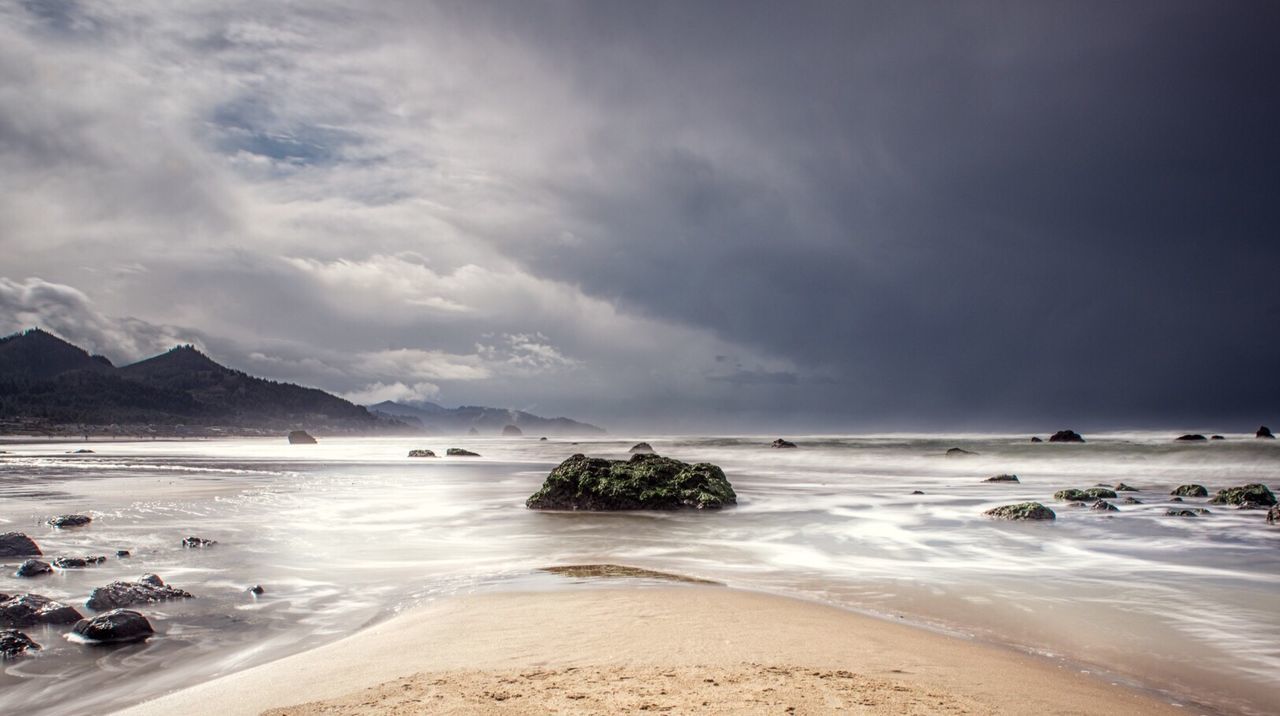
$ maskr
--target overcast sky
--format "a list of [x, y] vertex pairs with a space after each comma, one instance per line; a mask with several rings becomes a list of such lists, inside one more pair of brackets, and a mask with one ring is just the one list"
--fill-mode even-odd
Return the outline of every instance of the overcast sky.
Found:
[[1280, 418], [1280, 4], [1269, 2], [492, 2], [217, 2], [0, 0], [0, 333], [36, 324], [122, 363], [189, 341], [238, 370], [324, 388], [361, 402], [400, 399], [507, 406], [592, 420], [613, 428], [761, 430], [1170, 426], [1242, 431]]

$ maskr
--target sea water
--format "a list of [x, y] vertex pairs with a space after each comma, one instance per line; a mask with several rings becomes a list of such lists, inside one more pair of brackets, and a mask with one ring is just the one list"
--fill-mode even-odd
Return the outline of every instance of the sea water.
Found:
[[[1025, 436], [960, 435], [790, 436], [801, 447], [772, 450], [769, 437], [491, 438], [330, 438], [306, 447], [278, 439], [8, 444], [0, 458], [0, 531], [26, 531], [52, 556], [111, 555], [104, 565], [28, 579], [12, 577], [19, 560], [4, 561], [0, 593], [36, 592], [81, 608], [91, 588], [153, 572], [197, 598], [140, 607], [159, 632], [145, 644], [99, 648], [69, 642], [66, 627], [25, 629], [44, 649], [2, 665], [0, 713], [51, 714], [101, 713], [325, 643], [431, 599], [488, 590], [576, 588], [582, 580], [541, 573], [549, 565], [616, 563], [705, 578], [736, 586], [828, 602], [1026, 651], [1116, 681], [1155, 690], [1193, 712], [1267, 713], [1280, 699], [1280, 526], [1266, 525], [1263, 511], [1214, 506], [1201, 517], [1169, 517], [1169, 491], [1182, 483], [1217, 489], [1256, 481], [1280, 488], [1280, 445], [1244, 435], [1198, 444], [1175, 443], [1167, 433], [1088, 435], [1086, 444], [1031, 444]], [[618, 458], [642, 438], [663, 455], [722, 465], [739, 496], [738, 507], [715, 512], [553, 513], [527, 510], [523, 503], [557, 462], [575, 453]], [[1100, 513], [1052, 501], [1055, 490], [1119, 482], [1140, 488], [1137, 505], [1111, 499], [1120, 511]], [[1035, 499], [1057, 510], [1055, 522], [1009, 523], [983, 517], [992, 506]], [[409, 449], [473, 449], [480, 458], [407, 458]], [[89, 527], [57, 530], [44, 521], [63, 512], [92, 514]], [[187, 535], [218, 541], [207, 549], [183, 549]], [[985, 477], [1018, 474], [1020, 483], [986, 483]], [[978, 454], [952, 459], [944, 453], [957, 445]]]

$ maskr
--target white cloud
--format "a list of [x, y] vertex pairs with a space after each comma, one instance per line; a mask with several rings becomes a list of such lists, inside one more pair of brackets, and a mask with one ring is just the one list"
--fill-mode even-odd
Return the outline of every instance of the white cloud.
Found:
[[379, 382], [367, 385], [358, 390], [345, 393], [341, 396], [359, 405], [370, 405], [386, 401], [406, 401], [415, 402], [431, 400], [439, 394], [439, 387], [430, 383], [422, 382], [409, 385], [399, 382], [388, 384]]

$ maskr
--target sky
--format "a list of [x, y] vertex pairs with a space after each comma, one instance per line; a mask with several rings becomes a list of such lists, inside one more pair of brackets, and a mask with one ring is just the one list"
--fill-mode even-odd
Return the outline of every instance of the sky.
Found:
[[312, 2], [0, 0], [0, 333], [38, 325], [122, 364], [189, 341], [237, 370], [326, 389], [365, 404], [386, 399], [491, 405], [659, 431], [973, 429], [1035, 430], [1178, 426], [1237, 432], [1280, 421], [1280, 6], [1270, 2], [558, 2]]

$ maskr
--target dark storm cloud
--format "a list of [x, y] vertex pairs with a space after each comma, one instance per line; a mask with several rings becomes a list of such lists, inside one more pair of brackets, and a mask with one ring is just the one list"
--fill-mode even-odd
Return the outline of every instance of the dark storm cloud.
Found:
[[15, 304], [58, 286], [89, 319], [68, 326], [182, 326], [252, 370], [359, 395], [540, 406], [613, 424], [652, 422], [673, 429], [793, 425], [799, 428], [1104, 425], [1273, 421], [1280, 406], [1276, 228], [1280, 225], [1280, 96], [1269, 87], [1280, 64], [1280, 11], [1271, 3], [696, 3], [564, 2], [348, 4], [190, 3], [179, 8], [38, 2], [0, 10], [0, 236]]

